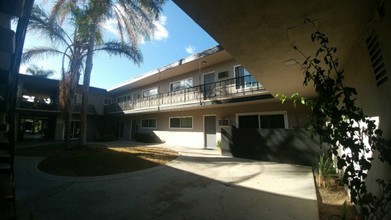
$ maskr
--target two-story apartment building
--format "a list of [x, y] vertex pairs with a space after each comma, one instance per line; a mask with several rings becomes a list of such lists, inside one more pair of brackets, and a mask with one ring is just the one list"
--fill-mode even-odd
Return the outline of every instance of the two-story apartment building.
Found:
[[[307, 111], [301, 106], [294, 107], [290, 103], [282, 104], [280, 100], [275, 98], [236, 60], [219, 45], [126, 81], [108, 90], [90, 87], [87, 139], [91, 141], [107, 139], [137, 140], [140, 135], [148, 134], [156, 139], [169, 145], [176, 145], [199, 148], [214, 148], [221, 139], [221, 128], [228, 126], [239, 128], [289, 128], [304, 127]], [[42, 78], [26, 75], [20, 75], [19, 80], [16, 107], [17, 136], [19, 140], [31, 138], [43, 138], [53, 140], [64, 140], [64, 124], [58, 102], [58, 80]], [[80, 125], [80, 111], [81, 97], [78, 92], [75, 97], [75, 105], [73, 118], [71, 124], [71, 138], [77, 139]]]
[[[40, 138], [52, 140], [60, 140], [64, 139], [64, 122], [62, 118], [58, 100], [58, 91], [59, 81], [57, 80], [21, 74], [19, 76], [15, 120], [17, 123], [17, 136], [18, 140]], [[108, 95], [105, 89], [90, 87], [88, 118], [88, 127], [87, 136], [89, 140], [94, 140], [104, 126], [104, 102]], [[80, 122], [81, 98], [81, 87], [78, 87], [74, 100], [75, 102], [73, 118], [71, 122], [71, 139], [78, 138]]]
[[290, 104], [283, 105], [279, 100], [274, 98], [244, 67], [220, 46], [216, 46], [140, 76], [107, 90], [112, 99], [112, 104], [106, 106], [107, 117], [112, 118], [117, 137], [129, 140], [133, 139], [137, 133], [151, 133], [167, 144], [201, 148], [206, 147], [215, 147], [221, 137], [220, 128], [226, 126], [233, 126], [239, 128], [281, 128], [304, 127], [306, 111], [299, 106], [295, 108]]

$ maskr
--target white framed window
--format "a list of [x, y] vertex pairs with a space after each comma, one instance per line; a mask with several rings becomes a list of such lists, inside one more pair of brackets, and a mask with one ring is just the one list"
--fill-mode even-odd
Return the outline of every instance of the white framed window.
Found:
[[183, 116], [179, 117], [170, 117], [169, 120], [169, 124], [170, 128], [179, 128], [192, 129], [193, 127], [193, 120], [192, 116]]
[[244, 67], [240, 65], [236, 65], [235, 67], [234, 65], [234, 73], [236, 80], [236, 89], [245, 89], [255, 87], [257, 87], [258, 82], [257, 81]]
[[283, 128], [287, 129], [288, 127], [288, 119], [286, 111], [277, 111], [273, 112], [264, 112], [244, 113], [240, 113], [236, 114], [236, 124], [238, 128], [259, 129], [266, 128], [264, 129], [271, 128]]
[[189, 88], [192, 87], [193, 87], [193, 78], [186, 78], [188, 79], [179, 80], [181, 81], [171, 82], [170, 85], [170, 91], [176, 91]]
[[141, 122], [141, 128], [145, 128], [152, 129], [157, 128], [157, 120], [156, 118], [152, 118], [150, 119], [142, 119]]
[[143, 97], [148, 97], [153, 96], [158, 94], [158, 87], [154, 87], [154, 88], [147, 89], [142, 91]]
[[129, 95], [124, 95], [126, 96], [121, 96], [117, 98], [117, 103], [120, 103], [131, 100], [131, 96]]
[[105, 98], [104, 101], [104, 105], [108, 105], [112, 104], [112, 102], [111, 98]]

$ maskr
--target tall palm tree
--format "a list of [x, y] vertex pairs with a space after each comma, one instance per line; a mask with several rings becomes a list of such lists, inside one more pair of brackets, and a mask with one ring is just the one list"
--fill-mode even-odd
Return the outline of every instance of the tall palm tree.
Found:
[[[85, 36], [83, 32], [82, 25], [78, 22], [82, 22], [84, 16], [76, 8], [72, 12], [72, 18], [67, 29], [73, 28], [71, 35], [65, 29], [61, 27], [59, 20], [50, 18], [49, 14], [45, 12], [40, 6], [34, 6], [28, 27], [29, 31], [33, 31], [43, 37], [50, 40], [53, 44], [51, 47], [45, 46], [31, 48], [26, 50], [23, 55], [23, 60], [27, 62], [34, 58], [39, 58], [51, 56], [62, 56], [63, 65], [62, 66], [62, 79], [59, 86], [60, 96], [60, 105], [64, 113], [65, 129], [65, 143], [66, 147], [70, 146], [69, 134], [74, 104], [74, 98], [81, 73], [89, 51]], [[134, 61], [138, 61], [142, 59], [139, 51], [134, 49], [130, 44], [118, 42], [113, 40], [106, 42], [98, 40], [97, 44], [94, 48], [92, 52], [104, 51], [111, 55], [115, 55], [124, 56]], [[66, 59], [69, 63], [65, 71], [64, 63]]]
[[[158, 19], [162, 10], [162, 7], [166, 0], [91, 0], [87, 1], [83, 0], [59, 0], [53, 5], [52, 14], [52, 18], [60, 17], [63, 21], [67, 15], [76, 8], [80, 9], [81, 18], [79, 21], [81, 32], [85, 38], [88, 45], [86, 63], [83, 82], [82, 110], [81, 115], [81, 127], [79, 141], [81, 145], [86, 145], [87, 116], [88, 104], [88, 96], [91, 74], [93, 66], [93, 59], [94, 51], [99, 43], [98, 39], [101, 39], [103, 30], [100, 24], [111, 19], [116, 20], [118, 34], [120, 37], [120, 47], [127, 42], [131, 45], [130, 49], [139, 53], [138, 46], [140, 39], [149, 39], [156, 27], [154, 21]], [[142, 61], [140, 53], [133, 61], [138, 64]]]
[[26, 70], [26, 72], [31, 74], [33, 76], [45, 78], [47, 78], [55, 73], [54, 72], [53, 70], [45, 70], [42, 68], [40, 68], [36, 65], [33, 64], [29, 66]]
[[[61, 111], [63, 115], [65, 126], [65, 145], [68, 149], [70, 146], [70, 128], [74, 105], [74, 98], [80, 75], [83, 65], [83, 58], [86, 53], [86, 49], [83, 45], [83, 42], [78, 38], [76, 28], [72, 34], [70, 34], [62, 28], [58, 20], [51, 20], [49, 14], [43, 10], [40, 6], [34, 6], [28, 26], [28, 30], [51, 42], [53, 46], [42, 46], [26, 49], [22, 57], [24, 62], [28, 62], [35, 58], [44, 58], [52, 56], [61, 56], [63, 62], [61, 70], [62, 79], [59, 84], [59, 96]], [[67, 69], [65, 71], [64, 63], [66, 59], [68, 63]]]

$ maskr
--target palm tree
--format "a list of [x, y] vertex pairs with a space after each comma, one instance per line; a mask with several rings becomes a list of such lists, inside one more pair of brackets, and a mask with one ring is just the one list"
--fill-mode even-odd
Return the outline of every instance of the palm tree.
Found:
[[140, 52], [138, 50], [138, 44], [141, 38], [149, 39], [156, 27], [154, 21], [158, 19], [162, 10], [162, 6], [166, 0], [95, 0], [83, 1], [71, 0], [58, 0], [53, 7], [52, 12], [52, 19], [60, 16], [63, 21], [68, 13], [78, 7], [80, 14], [79, 26], [87, 43], [87, 55], [83, 83], [82, 109], [81, 116], [81, 125], [79, 141], [81, 145], [86, 145], [87, 116], [88, 106], [88, 96], [91, 74], [93, 66], [93, 57], [95, 49], [100, 44], [97, 40], [101, 39], [103, 30], [100, 24], [110, 19], [115, 19], [117, 26], [117, 30], [120, 37], [120, 48], [127, 42], [131, 45], [129, 49], [139, 54], [133, 56], [132, 60], [138, 64], [142, 61]]
[[33, 64], [27, 68], [26, 71], [26, 72], [31, 74], [33, 76], [45, 78], [47, 78], [55, 73], [54, 72], [53, 70], [44, 70], [42, 67], [40, 68], [36, 65]]
[[[47, 13], [43, 9], [36, 5], [33, 9], [29, 24], [29, 31], [33, 31], [48, 39], [52, 42], [53, 46], [49, 47], [45, 46], [31, 48], [26, 50], [23, 55], [23, 60], [27, 62], [34, 58], [39, 58], [58, 55], [62, 57], [62, 79], [59, 86], [60, 96], [60, 104], [63, 114], [64, 112], [65, 130], [65, 146], [69, 148], [70, 144], [69, 134], [74, 104], [74, 98], [83, 66], [86, 61], [88, 49], [83, 33], [79, 23], [83, 18], [79, 10], [73, 10], [72, 15], [72, 22], [68, 25], [74, 28], [71, 35], [66, 32], [61, 26], [57, 19], [51, 19]], [[134, 49], [131, 45], [112, 40], [107, 42], [97, 41], [99, 42], [95, 47], [93, 51], [94, 52], [104, 51], [111, 55], [115, 55], [124, 56], [132, 60], [139, 61], [141, 58], [139, 51]], [[68, 61], [68, 65], [65, 71], [64, 64], [66, 58]]]
[[[62, 78], [59, 84], [59, 98], [61, 111], [63, 115], [65, 126], [65, 145], [68, 149], [70, 146], [70, 127], [74, 105], [74, 98], [80, 75], [83, 65], [83, 57], [85, 57], [86, 49], [83, 45], [83, 42], [78, 38], [76, 28], [70, 36], [61, 26], [58, 20], [51, 20], [48, 13], [46, 13], [40, 6], [34, 6], [28, 26], [28, 31], [34, 32], [43, 38], [48, 39], [52, 44], [52, 46], [42, 46], [26, 49], [22, 57], [24, 62], [28, 62], [32, 59], [53, 56], [61, 56], [63, 64], [61, 70]], [[68, 66], [65, 71], [64, 64], [66, 58], [68, 62]]]

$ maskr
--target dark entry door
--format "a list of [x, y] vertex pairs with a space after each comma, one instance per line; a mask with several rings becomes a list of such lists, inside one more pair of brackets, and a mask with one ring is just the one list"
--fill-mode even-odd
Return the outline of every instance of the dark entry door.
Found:
[[204, 147], [207, 148], [215, 148], [216, 146], [216, 116], [205, 116], [204, 119]]

